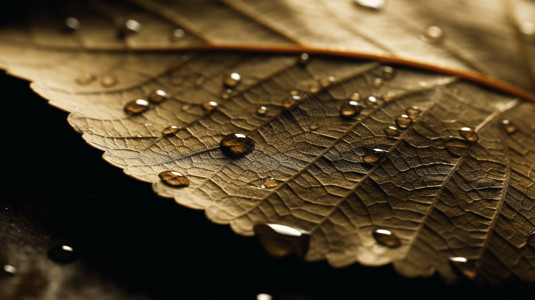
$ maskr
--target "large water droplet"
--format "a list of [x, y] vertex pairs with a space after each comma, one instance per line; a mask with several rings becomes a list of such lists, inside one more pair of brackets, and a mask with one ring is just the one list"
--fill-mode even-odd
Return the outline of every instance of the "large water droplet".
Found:
[[457, 138], [451, 138], [445, 141], [445, 147], [447, 151], [451, 154], [456, 157], [459, 157], [463, 155], [466, 151], [468, 147], [468, 146], [464, 140], [461, 140]]
[[120, 37], [124, 37], [127, 35], [138, 33], [141, 29], [142, 28], [141, 24], [137, 21], [133, 19], [128, 19], [128, 21], [127, 19], [121, 28], [120, 27], [119, 35]]
[[65, 29], [69, 31], [75, 31], [79, 29], [81, 25], [81, 23], [77, 18], [71, 17], [67, 17], [65, 20]]
[[241, 83], [241, 77], [239, 73], [234, 72], [232, 73], [231, 73], [225, 78], [223, 83], [225, 87], [231, 88], [235, 88], [237, 86]]
[[296, 253], [300, 256], [305, 254], [309, 245], [309, 234], [300, 229], [280, 224], [267, 223], [267, 224], [254, 225], [254, 230], [258, 237], [260, 242], [269, 254], [275, 257], [281, 257], [289, 254]]
[[404, 129], [408, 128], [412, 123], [413, 122], [411, 118], [407, 115], [405, 114], [403, 114], [396, 118], [396, 124], [399, 128]]
[[371, 164], [376, 163], [381, 157], [387, 153], [387, 151], [377, 148], [375, 148], [365, 153], [363, 158], [363, 162]]
[[263, 180], [262, 188], [273, 188], [278, 186], [278, 182], [272, 177], [268, 177]]
[[395, 74], [395, 69], [392, 67], [388, 66], [385, 66], [381, 67], [381, 77], [386, 80], [390, 80], [394, 78]]
[[450, 264], [455, 271], [466, 277], [471, 280], [475, 279], [477, 275], [477, 271], [475, 261], [473, 260], [468, 260], [467, 258], [463, 257], [450, 257], [449, 260]]
[[507, 119], [503, 119], [501, 122], [502, 126], [505, 131], [506, 132], [510, 134], [514, 133], [517, 131], [517, 127], [509, 120]]
[[2, 271], [3, 271], [2, 273], [9, 276], [13, 276], [17, 274], [18, 271], [17, 268], [11, 265], [7, 264], [5, 264], [4, 266], [3, 264]]
[[159, 103], [164, 101], [168, 99], [169, 97], [169, 95], [165, 91], [160, 89], [156, 89], [149, 93], [148, 97], [148, 101], [149, 100], [154, 103]]
[[385, 0], [355, 0], [355, 3], [361, 7], [369, 9], [378, 11], [383, 9], [385, 6]]
[[478, 138], [478, 135], [472, 128], [468, 127], [463, 127], [459, 130], [459, 134], [465, 139], [470, 142], [477, 142]]
[[86, 85], [96, 80], [96, 76], [92, 74], [88, 73], [86, 73], [78, 76], [75, 80], [77, 84], [82, 85]]
[[179, 28], [176, 28], [172, 30], [170, 36], [170, 41], [172, 42], [176, 42], [184, 38], [185, 36], [185, 32], [184, 30]]
[[397, 127], [393, 126], [389, 126], [383, 129], [383, 130], [386, 135], [390, 137], [396, 137], [400, 135], [400, 132]]
[[353, 118], [359, 114], [361, 112], [362, 108], [357, 101], [351, 100], [350, 100], [340, 108], [340, 116], [344, 118], [349, 119]]
[[268, 110], [266, 106], [259, 106], [256, 111], [256, 114], [259, 116], [264, 116], [266, 115]]
[[365, 100], [365, 104], [369, 106], [374, 106], [378, 105], [379, 101], [379, 99], [375, 96], [369, 95], [371, 96], [366, 97]]
[[104, 75], [101, 79], [101, 81], [100, 82], [103, 87], [111, 87], [117, 84], [118, 81], [116, 77], [112, 75]]
[[225, 136], [220, 142], [220, 147], [224, 154], [231, 157], [237, 157], [242, 156], [254, 150], [255, 145], [253, 140], [245, 135], [243, 134], [236, 133], [230, 134]]
[[218, 107], [218, 103], [215, 101], [210, 101], [202, 104], [203, 109], [207, 112], [209, 112], [213, 110]]
[[301, 53], [298, 58], [297, 60], [298, 64], [302, 65], [306, 65], [309, 61], [310, 59], [310, 57], [308, 53]]
[[139, 114], [144, 112], [148, 110], [149, 108], [149, 101], [148, 101], [144, 99], [136, 99], [127, 103], [124, 107], [125, 112], [129, 113], [130, 114]]
[[175, 134], [179, 129], [179, 127], [174, 125], [169, 125], [171, 126], [168, 126], [162, 130], [162, 135], [164, 135], [166, 136]]
[[52, 248], [48, 251], [48, 257], [52, 260], [58, 263], [65, 264], [67, 264], [75, 261], [78, 257], [78, 253], [71, 246], [67, 245], [59, 245]]
[[435, 26], [430, 26], [426, 28], [426, 30], [424, 34], [424, 38], [429, 41], [432, 42], [438, 42], [442, 40], [444, 36], [444, 33], [441, 27]]
[[158, 175], [162, 182], [167, 185], [171, 187], [186, 187], [190, 185], [190, 182], [188, 178], [179, 172], [171, 170], [167, 170], [169, 171], [164, 171], [160, 173]]
[[387, 247], [392, 248], [397, 248], [401, 246], [401, 242], [400, 240], [395, 234], [388, 230], [384, 229], [376, 229], [372, 234], [375, 240], [380, 244]]

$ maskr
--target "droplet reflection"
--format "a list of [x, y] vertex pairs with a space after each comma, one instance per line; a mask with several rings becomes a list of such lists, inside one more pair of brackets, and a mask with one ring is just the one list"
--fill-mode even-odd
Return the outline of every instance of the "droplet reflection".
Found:
[[396, 124], [399, 128], [404, 129], [408, 128], [412, 123], [413, 122], [411, 118], [407, 115], [405, 114], [403, 114], [396, 118]]
[[133, 115], [142, 113], [148, 110], [149, 108], [149, 103], [147, 100], [143, 99], [136, 99], [127, 103], [124, 107], [125, 112], [126, 112]]
[[237, 86], [241, 83], [241, 77], [239, 73], [234, 72], [232, 73], [231, 73], [225, 78], [223, 83], [225, 87], [231, 88], [235, 88]]
[[477, 142], [478, 140], [478, 135], [472, 128], [468, 127], [463, 127], [459, 130], [459, 134], [466, 140], [470, 142]]
[[159, 177], [163, 183], [171, 187], [186, 187], [190, 185], [190, 182], [188, 178], [179, 172], [171, 170], [167, 170], [169, 171], [164, 171], [158, 174]]
[[169, 125], [171, 126], [168, 126], [162, 130], [162, 135], [163, 135], [167, 136], [172, 135], [179, 131], [179, 127], [174, 125]]
[[351, 100], [350, 100], [340, 108], [340, 115], [342, 118], [349, 119], [353, 118], [356, 116], [361, 112], [362, 108], [357, 101]]
[[154, 103], [159, 103], [164, 101], [168, 99], [169, 97], [169, 95], [165, 91], [160, 89], [156, 89], [149, 93], [148, 97], [148, 101], [149, 100]]
[[474, 260], [470, 260], [464, 257], [450, 257], [449, 260], [451, 266], [452, 266], [453, 270], [471, 280], [475, 279], [477, 275], [477, 271], [475, 262]]
[[401, 246], [401, 242], [400, 240], [395, 234], [388, 230], [384, 229], [376, 229], [372, 234], [375, 240], [380, 244], [387, 247], [392, 248], [397, 248]]
[[516, 126], [509, 120], [507, 119], [503, 119], [501, 122], [502, 126], [505, 131], [506, 132], [510, 134], [515, 133], [517, 130]]
[[389, 126], [383, 129], [383, 130], [386, 135], [390, 137], [396, 137], [400, 135], [400, 131], [394, 126]]

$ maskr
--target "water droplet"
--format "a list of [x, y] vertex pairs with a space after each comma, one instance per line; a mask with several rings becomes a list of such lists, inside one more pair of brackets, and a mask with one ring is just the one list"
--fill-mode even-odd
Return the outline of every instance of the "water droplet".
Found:
[[235, 133], [224, 136], [220, 143], [221, 150], [228, 156], [233, 157], [237, 157], [242, 156], [254, 150], [255, 145], [253, 140], [245, 135], [243, 134]]
[[169, 97], [169, 96], [165, 91], [160, 89], [156, 89], [149, 93], [148, 97], [148, 101], [149, 100], [154, 103], [159, 103], [164, 101], [168, 99]]
[[355, 0], [355, 3], [361, 7], [369, 9], [378, 11], [383, 9], [385, 5], [385, 0]]
[[332, 76], [330, 76], [326, 78], [321, 78], [319, 81], [320, 86], [323, 88], [327, 88], [333, 85], [336, 81], [336, 79]]
[[321, 87], [318, 85], [313, 85], [315, 86], [311, 86], [308, 91], [310, 92], [308, 93], [315, 94], [316, 94], [320, 92], [321, 91]]
[[195, 81], [195, 86], [199, 88], [200, 87], [205, 83], [206, 79], [207, 78], [203, 76], [199, 76]]
[[371, 164], [376, 163], [383, 155], [387, 153], [387, 151], [377, 148], [375, 148], [370, 151], [366, 152], [363, 158], [363, 162]]
[[501, 122], [503, 128], [506, 132], [510, 134], [515, 133], [517, 129], [515, 125], [509, 120], [507, 119], [503, 119]]
[[223, 83], [224, 85], [225, 86], [229, 88], [234, 88], [240, 84], [241, 82], [241, 78], [240, 74], [239, 74], [235, 72], [231, 73], [225, 78]]
[[119, 32], [119, 36], [122, 37], [124, 37], [128, 35], [138, 33], [141, 29], [141, 24], [137, 21], [133, 19], [130, 19], [126, 20]]
[[421, 109], [416, 106], [410, 106], [405, 109], [406, 114], [414, 121], [421, 113]]
[[442, 28], [441, 28], [437, 26], [428, 26], [424, 34], [424, 38], [429, 41], [432, 42], [438, 42], [442, 40], [444, 36], [444, 32], [443, 32]]
[[308, 53], [301, 53], [298, 58], [297, 60], [298, 64], [302, 65], [306, 65], [309, 61], [310, 59], [310, 57]]
[[65, 20], [65, 29], [69, 31], [75, 31], [79, 29], [81, 25], [81, 23], [77, 18], [71, 17], [67, 17]]
[[476, 265], [474, 260], [468, 260], [467, 258], [463, 257], [450, 257], [449, 260], [450, 264], [455, 271], [472, 280], [476, 278], [477, 274], [477, 272]]
[[117, 84], [118, 81], [116, 77], [112, 75], [104, 75], [101, 80], [100, 82], [103, 87], [111, 87]]
[[407, 115], [405, 114], [403, 114], [396, 118], [396, 124], [398, 128], [404, 129], [408, 128], [412, 123], [413, 122], [411, 118]]
[[379, 99], [375, 96], [369, 96], [365, 98], [365, 104], [368, 106], [374, 106], [378, 105], [379, 101]]
[[129, 113], [130, 114], [139, 114], [144, 112], [148, 110], [149, 108], [149, 101], [148, 101], [144, 99], [136, 99], [127, 103], [124, 107], [125, 112]]
[[175, 42], [180, 40], [184, 38], [185, 36], [185, 32], [184, 30], [179, 28], [176, 28], [172, 30], [170, 36], [170, 40], [171, 42]]
[[149, 122], [147, 123], [145, 123], [144, 126], [147, 127], [152, 127], [153, 124]]
[[92, 74], [88, 73], [84, 74], [82, 74], [77, 77], [76, 78], [75, 80], [77, 84], [82, 85], [86, 85], [96, 80], [96, 76]]
[[357, 92], [353, 93], [350, 97], [350, 100], [357, 101], [359, 101], [361, 97], [361, 95]]
[[262, 116], [266, 115], [268, 110], [266, 106], [259, 106], [256, 111], [256, 113], [258, 116]]
[[174, 125], [170, 125], [163, 129], [161, 133], [166, 136], [175, 134], [179, 129], [179, 127]]
[[303, 256], [308, 249], [310, 236], [304, 231], [300, 229], [280, 224], [267, 223], [267, 224], [254, 225], [254, 230], [258, 237], [260, 242], [269, 254], [275, 257], [280, 257], [294, 253], [297, 253], [298, 256]]
[[522, 22], [524, 23], [520, 24], [520, 31], [523, 35], [528, 36], [534, 36], [535, 34], [535, 25], [531, 22]]
[[261, 293], [256, 296], [256, 300], [271, 300], [273, 299], [271, 295], [270, 294], [262, 293]]
[[375, 77], [373, 80], [373, 86], [374, 88], [378, 88], [382, 86], [383, 82], [383, 79], [379, 77]]
[[313, 131], [317, 130], [318, 128], [319, 130], [319, 124], [317, 122], [313, 122], [309, 125], [309, 129]]
[[262, 186], [262, 188], [273, 188], [278, 186], [278, 182], [272, 177], [268, 177], [264, 179]]
[[357, 101], [351, 100], [350, 100], [340, 108], [340, 116], [348, 119], [353, 118], [359, 114], [361, 112], [362, 108]]
[[227, 89], [223, 90], [221, 94], [221, 98], [224, 100], [228, 100], [232, 95], [233, 94], [233, 90], [231, 89]]
[[179, 172], [171, 170], [167, 170], [169, 171], [164, 171], [158, 174], [159, 177], [163, 183], [171, 187], [186, 187], [190, 185], [190, 182], [188, 178]]
[[7, 264], [5, 264], [2, 269], [4, 274], [9, 276], [13, 276], [17, 274], [18, 271], [17, 268], [11, 265]]
[[283, 103], [282, 106], [285, 108], [289, 108], [293, 106], [296, 103], [302, 100], [300, 95], [298, 91], [292, 91], [291, 90], [290, 95]]
[[459, 130], [459, 134], [465, 139], [470, 142], [476, 142], [478, 139], [478, 135], [472, 128], [468, 127], [463, 127]]
[[451, 154], [456, 157], [461, 157], [466, 151], [468, 147], [468, 146], [464, 140], [461, 140], [457, 138], [449, 138], [445, 143], [445, 149]]
[[215, 101], [210, 101], [202, 104], [203, 109], [207, 112], [209, 112], [215, 109], [218, 105], [219, 104]]
[[382, 67], [381, 68], [381, 77], [386, 80], [390, 80], [394, 78], [395, 74], [395, 69], [389, 66], [384, 66]]
[[183, 111], [187, 111], [191, 108], [191, 104], [185, 104], [181, 106], [181, 110]]
[[393, 126], [389, 126], [383, 129], [384, 133], [390, 137], [396, 137], [400, 135], [400, 133], [397, 127]]
[[58, 263], [65, 264], [67, 264], [75, 261], [78, 257], [78, 253], [71, 246], [67, 245], [59, 245], [52, 248], [48, 251], [48, 257], [52, 260]]
[[373, 232], [373, 236], [376, 241], [380, 244], [387, 247], [392, 248], [397, 248], [401, 246], [401, 242], [400, 240], [395, 234], [388, 230], [384, 229], [377, 229]]

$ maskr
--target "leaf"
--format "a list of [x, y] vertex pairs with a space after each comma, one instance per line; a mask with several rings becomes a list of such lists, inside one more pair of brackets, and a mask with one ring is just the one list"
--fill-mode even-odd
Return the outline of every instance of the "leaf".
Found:
[[[94, 2], [88, 7], [74, 4], [61, 14], [76, 13], [82, 24], [79, 30], [68, 33], [60, 31], [59, 17], [38, 14], [30, 19], [37, 23], [27, 33], [19, 27], [4, 27], [0, 44], [0, 63], [11, 73], [33, 81], [32, 88], [56, 106], [70, 112], [69, 121], [88, 143], [105, 151], [104, 158], [136, 179], [152, 183], [156, 193], [189, 207], [205, 210], [210, 221], [230, 225], [235, 232], [245, 235], [261, 234], [261, 241], [275, 256], [295, 252], [310, 261], [325, 260], [338, 268], [357, 262], [367, 265], [392, 264], [403, 276], [429, 276], [437, 272], [449, 282], [464, 277], [488, 284], [502, 283], [512, 277], [530, 283], [535, 279], [533, 185], [533, 104], [518, 99], [518, 95], [533, 100], [533, 61], [529, 36], [522, 35], [518, 22], [533, 12], [528, 2], [467, 2], [454, 16], [442, 14], [455, 8], [453, 0], [430, 4], [423, 2], [389, 2], [382, 11], [371, 11], [348, 1], [313, 2], [283, 1], [202, 1], [203, 10], [198, 10], [199, 2], [134, 1], [128, 2]], [[226, 135], [242, 133], [254, 141], [254, 148], [234, 156], [220, 149], [220, 142]], [[131, 100], [148, 97], [159, 88], [169, 95], [135, 107], [146, 112], [132, 114], [124, 110]], [[429, 25], [437, 23], [446, 34], [434, 42], [421, 36]], [[128, 18], [139, 20], [143, 29], [136, 34], [124, 27]], [[178, 26], [186, 32], [184, 39], [168, 36]], [[241, 79], [225, 84], [231, 71], [240, 74]], [[310, 62], [289, 52], [310, 52]], [[379, 62], [395, 63], [394, 75]], [[161, 182], [170, 176], [180, 185]], [[354, 117], [340, 110], [358, 110]], [[361, 102], [357, 107], [347, 102], [351, 99]], [[181, 172], [185, 177], [162, 172]], [[365, 61], [354, 58], [376, 59], [380, 61]], [[489, 85], [484, 87], [466, 79]]]

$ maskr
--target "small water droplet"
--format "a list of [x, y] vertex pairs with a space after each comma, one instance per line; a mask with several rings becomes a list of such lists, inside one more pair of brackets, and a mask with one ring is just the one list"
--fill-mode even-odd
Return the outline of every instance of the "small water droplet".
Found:
[[187, 111], [191, 108], [191, 104], [185, 104], [181, 106], [181, 110], [183, 111]]
[[300, 94], [299, 96], [299, 91], [298, 91], [295, 90], [290, 92], [290, 96], [283, 102], [282, 106], [285, 108], [289, 108], [293, 106], [296, 103], [302, 100]]
[[395, 69], [392, 67], [388, 66], [384, 66], [382, 67], [381, 68], [381, 78], [385, 79], [386, 80], [390, 80], [394, 78], [395, 74]]
[[195, 81], [195, 86], [198, 88], [202, 86], [206, 81], [206, 77], [202, 76], [199, 76]]
[[258, 116], [262, 116], [266, 115], [268, 110], [266, 106], [259, 106], [256, 111], [256, 113]]
[[317, 122], [313, 122], [309, 125], [309, 129], [313, 131], [317, 130], [318, 128], [319, 130], [319, 124]]
[[383, 129], [383, 130], [386, 135], [390, 137], [396, 137], [400, 135], [400, 132], [397, 127], [393, 126], [389, 126]]
[[77, 77], [76, 78], [75, 80], [77, 84], [82, 85], [86, 85], [96, 80], [96, 76], [92, 74], [88, 73], [84, 74], [82, 74]]
[[405, 114], [403, 114], [396, 118], [396, 124], [398, 128], [404, 129], [408, 128], [412, 123], [413, 122], [411, 118], [407, 115]]
[[168, 99], [169, 97], [169, 95], [165, 91], [160, 89], [156, 89], [149, 93], [148, 97], [148, 101], [149, 100], [154, 103], [159, 103], [164, 101]]
[[149, 122], [150, 123], [145, 123], [144, 126], [147, 127], [152, 127], [153, 124]]
[[254, 150], [255, 146], [254, 141], [250, 138], [243, 134], [235, 133], [224, 136], [222, 140], [220, 141], [220, 145], [221, 149], [225, 155], [232, 157], [239, 157], [249, 153]]
[[272, 177], [265, 177], [263, 181], [262, 188], [273, 188], [278, 186], [278, 182]]
[[468, 147], [468, 146], [464, 140], [461, 140], [457, 138], [451, 138], [445, 141], [445, 149], [451, 154], [456, 157], [461, 157], [466, 151]]
[[375, 77], [373, 80], [373, 86], [374, 88], [378, 88], [382, 86], [383, 82], [383, 79], [379, 77]]
[[48, 251], [48, 257], [52, 260], [58, 263], [65, 264], [71, 263], [75, 261], [78, 257], [78, 253], [71, 246], [67, 245], [63, 244], [65, 245], [59, 245], [52, 248]]
[[321, 78], [319, 81], [320, 86], [325, 89], [333, 85], [336, 81], [336, 79], [332, 76], [330, 76], [326, 78]]
[[377, 11], [382, 10], [385, 6], [385, 0], [355, 0], [355, 2], [358, 6], [369, 9]]
[[438, 42], [442, 40], [444, 36], [444, 33], [441, 27], [435, 26], [430, 26], [426, 28], [426, 30], [424, 34], [424, 38], [429, 41], [432, 42]]
[[400, 240], [395, 234], [388, 230], [384, 229], [376, 229], [372, 234], [375, 240], [380, 244], [387, 247], [392, 248], [397, 248], [401, 246], [401, 242]]
[[225, 87], [231, 88], [235, 88], [237, 86], [241, 83], [241, 75], [235, 72], [234, 72], [232, 73], [231, 73], [225, 78], [223, 83]]
[[302, 65], [306, 65], [309, 61], [310, 59], [310, 57], [308, 53], [301, 53], [298, 58], [297, 60], [298, 64]]
[[185, 36], [185, 32], [183, 29], [179, 28], [176, 28], [172, 30], [170, 36], [170, 41], [172, 42], [176, 42], [184, 38]]
[[416, 106], [410, 106], [405, 109], [406, 114], [414, 121], [421, 113], [421, 109]]
[[133, 19], [127, 19], [119, 31], [119, 36], [124, 38], [128, 35], [138, 33], [141, 29], [142, 28], [141, 24], [137, 21]]
[[378, 105], [379, 101], [379, 99], [375, 96], [371, 96], [371, 95], [365, 98], [365, 104], [368, 106], [374, 106]]
[[216, 101], [210, 101], [202, 104], [203, 109], [207, 112], [209, 112], [217, 108], [218, 104]]
[[270, 294], [262, 293], [261, 293], [256, 296], [256, 300], [271, 300], [273, 299], [271, 295]]
[[116, 77], [112, 75], [104, 75], [101, 79], [101, 81], [100, 82], [103, 87], [111, 87], [117, 84], [118, 81]]
[[359, 114], [361, 112], [362, 108], [357, 101], [351, 100], [350, 100], [340, 108], [340, 116], [348, 119], [353, 118]]
[[320, 92], [321, 91], [321, 87], [318, 85], [315, 85], [311, 86], [308, 90], [308, 92], [311, 94], [316, 94]]
[[359, 101], [361, 97], [361, 95], [357, 92], [353, 93], [350, 97], [350, 100], [357, 101]]
[[365, 153], [363, 158], [363, 162], [371, 164], [376, 163], [383, 155], [387, 153], [387, 151], [377, 148], [375, 148]]
[[531, 22], [522, 22], [524, 23], [520, 24], [520, 31], [523, 35], [528, 36], [535, 36], [535, 25]]
[[125, 112], [129, 113], [130, 114], [139, 114], [144, 112], [148, 110], [149, 108], [149, 101], [148, 101], [144, 99], [136, 99], [127, 103], [124, 107]]
[[478, 135], [472, 128], [468, 127], [463, 127], [459, 130], [459, 134], [465, 139], [470, 142], [477, 142], [478, 138]]
[[179, 127], [174, 125], [171, 125], [164, 128], [161, 133], [166, 136], [174, 134], [179, 131]]
[[467, 258], [463, 257], [450, 257], [449, 260], [450, 264], [455, 271], [472, 280], [476, 278], [477, 274], [477, 272], [476, 265], [474, 260], [468, 260]]
[[224, 100], [229, 100], [233, 93], [233, 90], [231, 89], [224, 89], [222, 92], [220, 97]]
[[81, 23], [77, 18], [71, 17], [67, 17], [65, 20], [65, 29], [69, 31], [75, 31], [79, 29], [81, 25]]
[[396, 93], [392, 91], [388, 91], [384, 94], [383, 94], [381, 98], [386, 102], [390, 102], [394, 100], [395, 98], [396, 100]]
[[167, 170], [169, 171], [164, 171], [158, 174], [159, 177], [163, 183], [171, 187], [186, 187], [190, 185], [190, 182], [188, 178], [179, 172], [171, 170]]
[[517, 127], [509, 120], [507, 119], [503, 119], [501, 122], [503, 128], [507, 133], [511, 134], [516, 132], [517, 131]]
[[3, 268], [3, 272], [5, 275], [12, 276], [16, 275], [18, 271], [17, 268], [11, 265], [8, 264], [4, 264], [2, 270]]

